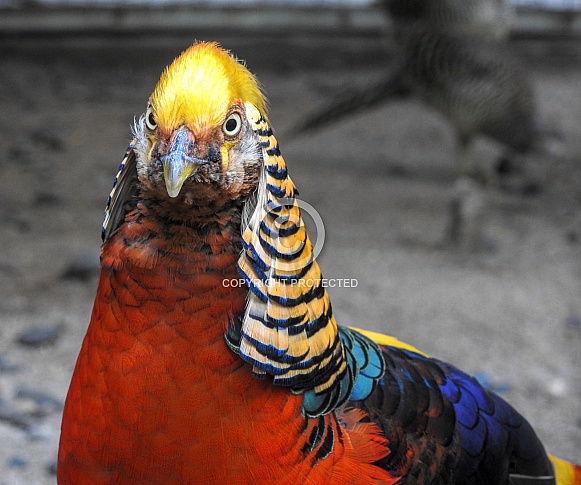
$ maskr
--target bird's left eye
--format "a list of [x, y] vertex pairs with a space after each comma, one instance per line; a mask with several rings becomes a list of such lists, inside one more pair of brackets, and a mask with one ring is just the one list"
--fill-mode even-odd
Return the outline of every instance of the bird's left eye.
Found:
[[151, 107], [148, 107], [145, 118], [145, 122], [147, 127], [151, 130], [155, 130], [157, 126], [153, 112]]
[[234, 111], [225, 121], [223, 125], [223, 130], [226, 135], [231, 137], [237, 135], [240, 131], [242, 127], [242, 120], [240, 114]]

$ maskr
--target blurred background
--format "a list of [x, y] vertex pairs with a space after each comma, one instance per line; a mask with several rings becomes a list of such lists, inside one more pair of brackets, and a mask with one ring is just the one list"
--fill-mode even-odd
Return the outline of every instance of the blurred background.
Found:
[[[0, 444], [0, 485], [53, 484], [62, 405], [81, 341], [88, 323], [97, 280], [102, 213], [115, 173], [130, 137], [133, 118], [141, 114], [163, 67], [195, 40], [217, 40], [243, 60], [259, 79], [270, 102], [270, 120], [302, 199], [315, 207], [325, 224], [326, 236], [320, 260], [325, 278], [356, 280], [356, 287], [329, 289], [338, 323], [387, 332], [477, 376], [518, 408], [537, 430], [550, 453], [581, 463], [581, 1], [547, 0], [406, 0], [205, 0], [127, 0], [0, 0]], [[380, 87], [383, 94], [363, 97]]]

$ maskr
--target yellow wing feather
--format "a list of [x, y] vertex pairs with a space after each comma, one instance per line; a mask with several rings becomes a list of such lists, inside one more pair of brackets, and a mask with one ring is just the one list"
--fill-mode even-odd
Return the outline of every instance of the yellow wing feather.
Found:
[[354, 327], [349, 327], [354, 330], [364, 335], [376, 343], [382, 345], [389, 346], [406, 350], [411, 351], [423, 356], [428, 357], [428, 355], [424, 353], [412, 346], [406, 343], [402, 342], [395, 337], [375, 332]]

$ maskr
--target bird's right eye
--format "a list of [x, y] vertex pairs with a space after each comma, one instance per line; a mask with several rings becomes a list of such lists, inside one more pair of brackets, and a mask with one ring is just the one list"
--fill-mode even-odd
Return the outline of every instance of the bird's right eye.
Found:
[[145, 122], [147, 127], [151, 130], [155, 130], [157, 126], [153, 112], [151, 107], [148, 107], [145, 118]]
[[240, 114], [236, 112], [232, 112], [228, 118], [225, 121], [223, 125], [223, 130], [226, 135], [232, 137], [236, 136], [241, 131], [242, 125], [242, 119]]

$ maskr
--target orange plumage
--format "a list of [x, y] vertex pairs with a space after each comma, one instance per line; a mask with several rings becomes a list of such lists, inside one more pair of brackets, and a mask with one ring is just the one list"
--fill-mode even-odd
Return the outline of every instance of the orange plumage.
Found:
[[[385, 454], [385, 450], [373, 444], [382, 442], [374, 428], [353, 429], [353, 441], [365, 444], [354, 450], [348, 430], [343, 445], [336, 450], [337, 461], [311, 469], [300, 451], [317, 420], [306, 420], [301, 414], [301, 397], [251, 377], [250, 367], [227, 348], [223, 337], [230, 316], [243, 309], [246, 297], [245, 289], [223, 286], [222, 279], [236, 279], [235, 262], [238, 256], [233, 231], [200, 235], [192, 231], [188, 243], [189, 251], [172, 255], [174, 243], [159, 237], [147, 241], [169, 254], [159, 257], [141, 252], [140, 239], [150, 237], [138, 218], [123, 227], [103, 247], [103, 267], [91, 321], [75, 370], [64, 413], [58, 475], [60, 484], [134, 484], [255, 483], [259, 477], [262, 483], [322, 483], [338, 476], [340, 483], [366, 483], [363, 476], [386, 476], [366, 463]], [[214, 250], [201, 260], [198, 249], [210, 239]], [[332, 415], [324, 418], [330, 427], [339, 426]]]

